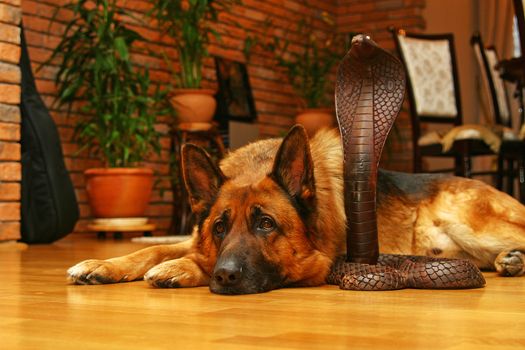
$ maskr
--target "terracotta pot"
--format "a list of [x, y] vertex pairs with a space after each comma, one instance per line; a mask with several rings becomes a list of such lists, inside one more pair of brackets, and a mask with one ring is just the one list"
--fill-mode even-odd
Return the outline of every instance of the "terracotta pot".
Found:
[[153, 170], [146, 168], [93, 168], [85, 171], [86, 188], [88, 199], [91, 209], [92, 215], [97, 218], [119, 218], [138, 217], [143, 216], [150, 200], [153, 184]]
[[297, 115], [295, 119], [296, 123], [300, 124], [304, 126], [309, 136], [312, 137], [319, 130], [323, 128], [330, 128], [334, 126], [335, 120], [332, 110], [328, 108], [312, 108], [310, 109], [306, 109], [302, 111]]
[[170, 99], [170, 103], [177, 112], [178, 123], [193, 123], [197, 122], [204, 123], [210, 123], [215, 113], [217, 103], [214, 96], [215, 91], [208, 89], [176, 89]]

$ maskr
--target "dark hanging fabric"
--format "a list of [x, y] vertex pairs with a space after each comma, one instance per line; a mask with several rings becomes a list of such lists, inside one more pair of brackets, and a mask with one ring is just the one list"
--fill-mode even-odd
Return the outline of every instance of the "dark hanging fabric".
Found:
[[72, 231], [79, 217], [79, 210], [73, 186], [64, 162], [60, 139], [56, 126], [50, 115], [37, 90], [32, 71], [23, 29], [21, 33], [21, 55], [20, 64], [22, 79], [21, 108], [22, 122], [21, 133], [22, 165], [21, 224], [22, 241], [29, 243], [50, 243], [63, 237]]

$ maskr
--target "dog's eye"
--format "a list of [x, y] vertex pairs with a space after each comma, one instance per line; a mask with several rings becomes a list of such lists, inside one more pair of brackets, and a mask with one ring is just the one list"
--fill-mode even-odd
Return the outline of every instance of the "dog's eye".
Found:
[[226, 231], [226, 227], [225, 223], [221, 220], [219, 220], [214, 223], [214, 229], [213, 227], [214, 234], [219, 235], [219, 236], [224, 235]]
[[258, 228], [259, 229], [266, 232], [269, 232], [275, 229], [275, 224], [272, 218], [265, 216], [263, 217], [262, 217], [259, 223]]

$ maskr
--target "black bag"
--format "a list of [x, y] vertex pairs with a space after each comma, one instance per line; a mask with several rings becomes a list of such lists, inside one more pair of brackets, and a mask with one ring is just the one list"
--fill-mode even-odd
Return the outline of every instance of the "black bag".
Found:
[[22, 115], [21, 138], [22, 162], [21, 231], [22, 241], [29, 243], [50, 243], [63, 237], [72, 231], [79, 217], [79, 210], [73, 186], [64, 162], [59, 135], [55, 124], [51, 117], [36, 88], [23, 30], [21, 34], [21, 56], [20, 65], [22, 78], [21, 111]]

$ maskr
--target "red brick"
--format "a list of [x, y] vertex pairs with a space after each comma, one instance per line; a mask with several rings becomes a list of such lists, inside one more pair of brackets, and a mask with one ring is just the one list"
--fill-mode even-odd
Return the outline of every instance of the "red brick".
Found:
[[[20, 69], [18, 65], [11, 64], [0, 62], [0, 83], [15, 83], [19, 84], [21, 81], [21, 74]], [[1, 33], [1, 28], [0, 31]]]
[[33, 16], [24, 13], [24, 26], [25, 30], [29, 30], [37, 32], [41, 32], [41, 33], [46, 35], [50, 34], [59, 37], [63, 36], [66, 26], [62, 23], [54, 21], [52, 22], [50, 19]]
[[[33, 63], [37, 63], [40, 64], [45, 62], [48, 60], [52, 53], [52, 51], [48, 49], [36, 47], [31, 46], [31, 42], [28, 42], [28, 46], [29, 56], [30, 56]], [[51, 62], [54, 66], [58, 65], [58, 59], [56, 59]]]
[[166, 202], [171, 203], [173, 199], [173, 194], [171, 190], [166, 190], [162, 191], [158, 190], [154, 190], [152, 194], [151, 202]]
[[21, 0], [0, 0], [1, 3], [9, 4], [15, 6], [20, 7], [21, 3]]
[[90, 168], [99, 168], [104, 166], [102, 162], [101, 161], [97, 159], [81, 158], [66, 158], [65, 161], [66, 166], [69, 171], [80, 171], [82, 172]]
[[0, 37], [0, 41], [8, 42], [11, 43], [16, 44], [20, 44], [20, 29], [18, 26], [6, 24], [4, 23], [0, 23], [0, 33], [3, 33]]
[[55, 78], [56, 74], [58, 71], [58, 67], [52, 66], [46, 65], [48, 66], [42, 66], [40, 69], [40, 64], [36, 63], [32, 63], [32, 70], [36, 79], [40, 79], [51, 80]]
[[376, 1], [376, 8], [379, 10], [389, 10], [401, 8], [404, 6], [404, 0], [384, 0], [380, 1]]
[[[21, 5], [24, 15], [35, 15], [39, 17], [48, 18], [53, 18], [54, 15], [56, 20], [65, 22], [69, 21], [73, 19], [73, 12], [69, 10], [62, 8], [56, 13], [57, 6], [42, 3], [38, 1], [24, 0]], [[59, 5], [61, 6], [65, 3], [62, 1]]]
[[54, 82], [54, 81], [38, 79], [36, 82], [37, 89], [40, 94], [51, 94], [56, 95], [57, 91], [57, 87]]
[[18, 64], [20, 59], [20, 48], [18, 45], [7, 43], [0, 42], [0, 61]]
[[5, 161], [19, 161], [21, 157], [21, 150], [20, 143], [5, 142], [1, 141], [0, 142], [0, 160]]
[[10, 221], [12, 222], [0, 222], [0, 241], [16, 240], [20, 239], [20, 223], [15, 221]]
[[75, 188], [84, 188], [85, 186], [85, 181], [83, 173], [75, 172], [77, 173], [70, 172], [70, 177], [72, 181]]
[[86, 218], [91, 216], [91, 210], [88, 204], [79, 204], [79, 214], [81, 218]]
[[20, 203], [14, 202], [0, 202], [0, 220], [3, 221], [9, 221], [20, 220]]
[[2, 22], [14, 24], [18, 25], [20, 23], [21, 17], [21, 10], [19, 6], [13, 6], [1, 3], [0, 4], [0, 22]]
[[21, 164], [18, 162], [0, 162], [0, 181], [20, 181], [21, 179]]
[[48, 35], [41, 35], [44, 33], [35, 32], [30, 30], [26, 30], [25, 33], [26, 39], [28, 43], [30, 42], [32, 46], [41, 47], [46, 48], [51, 50], [55, 48], [59, 43], [61, 39], [60, 37]]
[[71, 142], [73, 137], [74, 131], [71, 127], [58, 127], [59, 135], [61, 142]]
[[8, 105], [0, 103], [0, 122], [20, 123], [20, 110], [18, 106]]
[[21, 187], [20, 183], [0, 183], [0, 201], [19, 201], [21, 196]]
[[150, 203], [150, 204], [146, 211], [146, 216], [152, 217], [156, 217], [169, 216], [172, 214], [172, 205], [170, 204], [164, 204]]
[[0, 140], [9, 141], [19, 141], [20, 139], [20, 124], [6, 123], [1, 123], [0, 121]]
[[[280, 136], [281, 133], [282, 135], [283, 130], [287, 130], [280, 127], [276, 127], [269, 124], [260, 124], [259, 131], [261, 136], [264, 137], [271, 137]], [[293, 124], [293, 119], [290, 119], [290, 126], [294, 125]]]
[[280, 115], [259, 114], [258, 116], [261, 123], [266, 123], [278, 126], [281, 126], [286, 129], [286, 128], [290, 127], [291, 118]]

